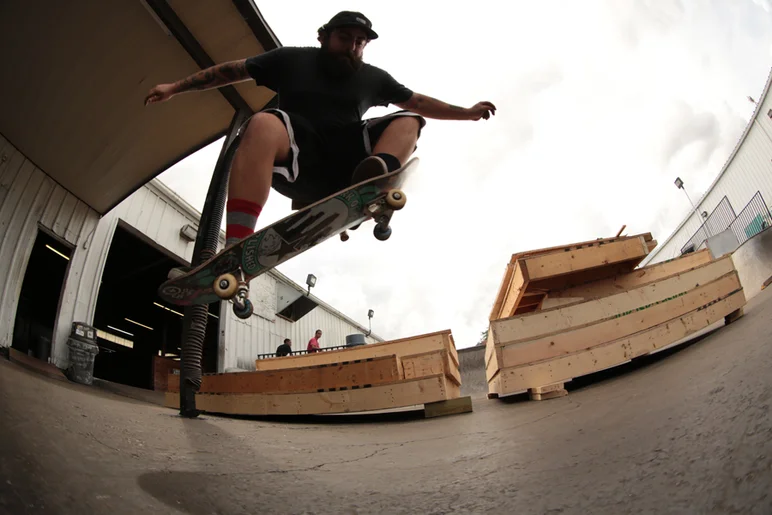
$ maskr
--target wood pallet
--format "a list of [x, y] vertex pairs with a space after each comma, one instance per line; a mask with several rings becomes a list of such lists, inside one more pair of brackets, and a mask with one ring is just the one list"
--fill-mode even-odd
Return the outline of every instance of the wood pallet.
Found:
[[[460, 396], [461, 381], [457, 351], [450, 330], [446, 330], [382, 343], [317, 353], [256, 360], [256, 372], [205, 374], [196, 401], [197, 408], [206, 412], [239, 415], [300, 415], [350, 413], [409, 407], [423, 405], [426, 418], [472, 411], [471, 398]], [[165, 404], [173, 409], [179, 407], [179, 376], [171, 374]]]
[[[639, 264], [638, 257], [623, 260], [622, 245], [630, 249], [631, 239], [613, 239], [595, 247], [577, 267], [572, 245], [559, 252], [549, 248], [546, 254], [526, 253], [517, 258], [511, 277], [516, 277], [519, 269], [524, 270], [523, 277], [534, 277], [529, 272], [535, 263], [541, 263], [539, 270], [550, 270], [549, 274], [541, 273], [539, 280], [551, 287], [539, 289], [539, 305], [525, 312], [519, 310], [520, 303], [510, 301], [516, 296], [522, 299], [532, 286], [532, 281], [522, 281], [519, 287], [505, 277], [492, 314], [486, 345], [486, 376], [490, 398], [527, 391], [534, 401], [566, 395], [564, 383], [578, 377], [616, 366], [675, 343], [723, 319], [728, 322], [741, 315], [746, 300], [730, 255], [712, 261], [709, 251], [705, 250], [639, 269], [623, 270], [632, 263]], [[559, 272], [570, 267], [583, 274], [578, 282], [577, 276]], [[639, 245], [650, 240], [641, 234]], [[585, 274], [592, 269], [594, 277]]]

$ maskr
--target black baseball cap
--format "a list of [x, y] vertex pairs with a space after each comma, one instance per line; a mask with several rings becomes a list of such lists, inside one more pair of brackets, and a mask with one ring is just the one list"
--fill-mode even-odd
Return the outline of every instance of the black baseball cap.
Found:
[[372, 24], [370, 20], [360, 12], [345, 11], [341, 11], [331, 18], [329, 22], [324, 25], [321, 29], [328, 30], [343, 27], [355, 27], [363, 29], [366, 32], [369, 39], [373, 40], [378, 38], [378, 34], [372, 30]]

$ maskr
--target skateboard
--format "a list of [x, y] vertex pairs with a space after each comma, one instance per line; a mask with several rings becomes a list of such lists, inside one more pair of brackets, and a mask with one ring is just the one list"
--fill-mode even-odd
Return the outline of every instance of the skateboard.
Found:
[[413, 158], [398, 170], [366, 180], [316, 202], [244, 238], [200, 265], [177, 277], [171, 278], [160, 285], [158, 293], [163, 300], [181, 306], [212, 303], [222, 300], [232, 300], [234, 314], [241, 319], [250, 318], [254, 309], [249, 297], [249, 281], [337, 234], [343, 242], [348, 239], [348, 231], [371, 219], [375, 221], [373, 232], [376, 239], [386, 241], [392, 233], [389, 223], [394, 213], [405, 206], [407, 198], [401, 187], [418, 165], [418, 158]]

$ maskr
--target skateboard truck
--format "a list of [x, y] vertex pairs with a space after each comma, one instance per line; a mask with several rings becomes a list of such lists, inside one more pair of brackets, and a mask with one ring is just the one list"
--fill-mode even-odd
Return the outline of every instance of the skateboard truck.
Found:
[[[401, 189], [393, 189], [387, 192], [386, 196], [379, 199], [365, 207], [365, 212], [372, 217], [376, 224], [373, 231], [375, 238], [381, 241], [387, 240], [391, 235], [392, 231], [389, 225], [390, 220], [394, 212], [403, 208], [406, 202], [406, 195]], [[345, 242], [350, 238], [345, 229], [340, 235], [340, 239]], [[359, 224], [351, 228], [352, 231], [358, 228]]]
[[253, 306], [248, 297], [249, 291], [249, 287], [244, 277], [243, 269], [239, 268], [237, 272], [239, 279], [232, 273], [221, 274], [214, 282], [213, 288], [217, 296], [225, 300], [233, 299], [233, 312], [238, 318], [247, 319], [253, 314]]

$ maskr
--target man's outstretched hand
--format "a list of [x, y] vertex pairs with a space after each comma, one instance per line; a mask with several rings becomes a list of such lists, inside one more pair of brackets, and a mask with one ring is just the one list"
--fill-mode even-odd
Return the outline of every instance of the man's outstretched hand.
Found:
[[170, 99], [175, 93], [173, 84], [159, 84], [154, 87], [150, 90], [148, 94], [145, 98], [144, 105], [148, 105], [150, 103], [158, 103], [163, 102]]
[[496, 108], [493, 103], [486, 101], [476, 103], [473, 107], [469, 108], [470, 119], [476, 121], [481, 118], [485, 119], [489, 119], [491, 115], [495, 115]]

